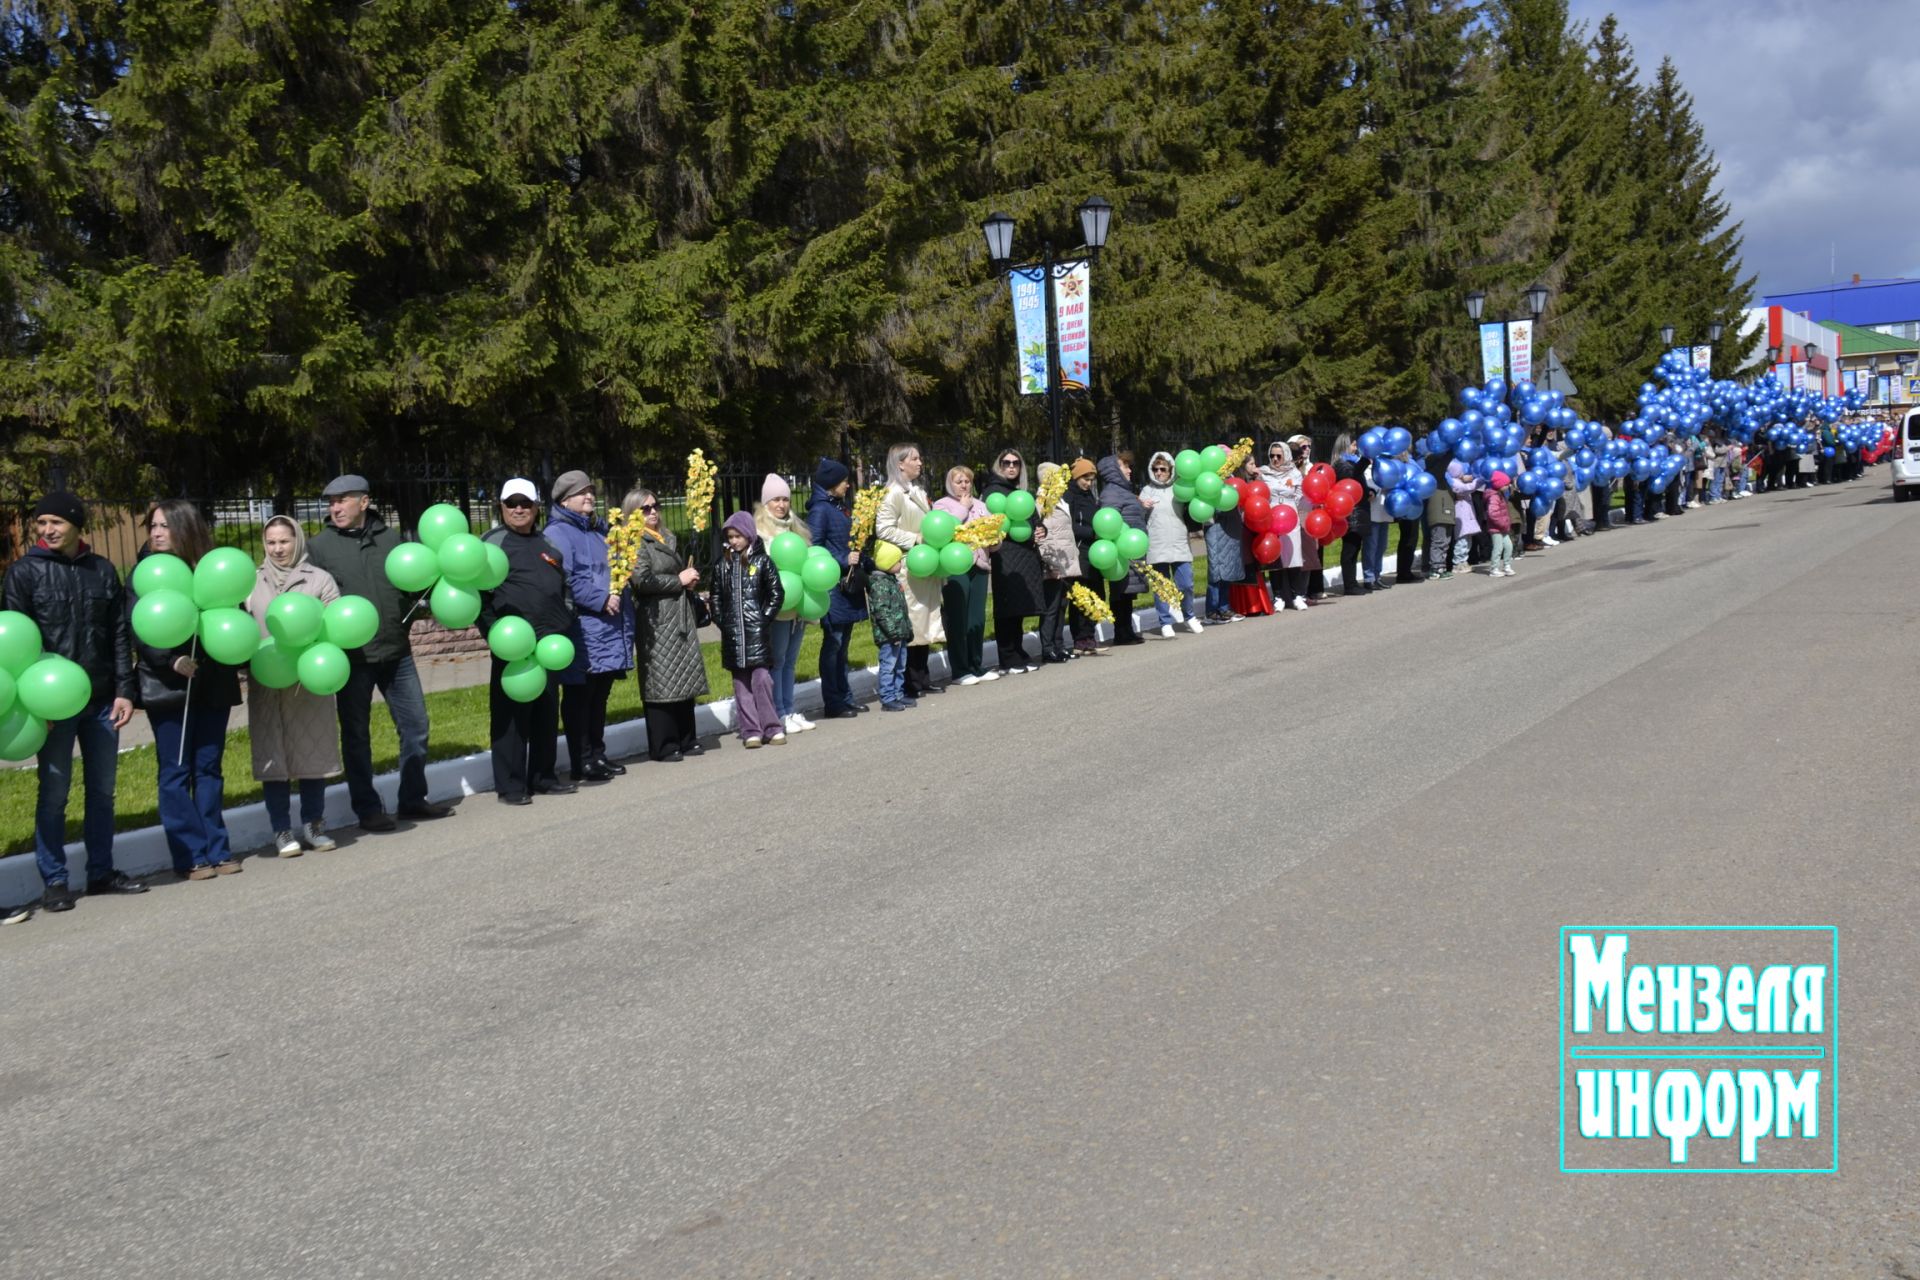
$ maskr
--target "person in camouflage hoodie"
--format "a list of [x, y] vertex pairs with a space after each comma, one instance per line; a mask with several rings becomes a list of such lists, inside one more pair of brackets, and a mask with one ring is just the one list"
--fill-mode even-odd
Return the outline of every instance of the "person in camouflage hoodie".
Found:
[[913, 628], [906, 598], [898, 576], [906, 572], [899, 549], [892, 544], [871, 539], [862, 550], [861, 561], [867, 568], [867, 608], [873, 636], [879, 655], [879, 690], [883, 711], [900, 711], [916, 706], [918, 702], [905, 694], [907, 648], [913, 637]]

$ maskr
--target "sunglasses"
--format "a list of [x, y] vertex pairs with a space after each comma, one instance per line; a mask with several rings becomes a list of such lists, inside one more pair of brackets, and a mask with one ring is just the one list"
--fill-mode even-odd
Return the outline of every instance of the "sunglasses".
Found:
[[638, 510], [644, 513], [650, 513], [659, 511], [661, 506], [656, 502], [639, 504]]
[[503, 501], [502, 505], [507, 508], [514, 509], [523, 509], [532, 508], [535, 504], [527, 500], [520, 498], [514, 498]]
[[1016, 457], [1005, 457], [999, 460], [999, 465], [1003, 466], [1018, 466], [1021, 460]]

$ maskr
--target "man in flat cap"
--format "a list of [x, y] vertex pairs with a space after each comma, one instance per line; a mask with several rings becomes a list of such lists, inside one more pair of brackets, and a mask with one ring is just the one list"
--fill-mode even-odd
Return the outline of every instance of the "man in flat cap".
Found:
[[0, 595], [5, 609], [25, 614], [38, 625], [44, 652], [68, 658], [85, 670], [92, 684], [89, 702], [76, 716], [47, 723], [47, 735], [38, 756], [38, 797], [35, 820], [35, 856], [45, 888], [43, 903], [49, 913], [71, 910], [76, 897], [68, 887], [65, 826], [76, 740], [79, 746], [84, 788], [83, 835], [87, 858], [87, 893], [145, 893], [147, 887], [115, 869], [112, 856], [118, 732], [131, 718], [136, 687], [129, 613], [119, 574], [108, 560], [92, 552], [82, 537], [86, 508], [72, 493], [53, 492], [39, 502], [33, 512], [34, 545], [7, 570]]
[[309, 542], [308, 558], [335, 579], [342, 595], [359, 595], [373, 602], [380, 620], [377, 633], [364, 647], [348, 652], [350, 677], [336, 698], [344, 765], [351, 802], [363, 831], [390, 832], [397, 826], [375, 786], [369, 722], [373, 691], [380, 689], [399, 739], [398, 815], [413, 819], [435, 819], [449, 815], [449, 807], [429, 802], [425, 770], [430, 726], [422, 688], [412, 655], [407, 618], [417, 602], [391, 584], [384, 569], [387, 555], [404, 540], [370, 506], [368, 481], [360, 475], [337, 476], [322, 492], [328, 504], [328, 522]]

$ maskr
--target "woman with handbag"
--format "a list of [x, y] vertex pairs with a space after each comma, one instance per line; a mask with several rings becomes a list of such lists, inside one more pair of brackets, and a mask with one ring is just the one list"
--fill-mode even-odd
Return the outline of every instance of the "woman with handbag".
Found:
[[829, 594], [830, 610], [823, 621], [819, 665], [824, 719], [853, 718], [861, 709], [852, 696], [848, 657], [854, 625], [867, 618], [864, 589], [865, 575], [858, 548], [850, 547], [852, 521], [849, 500], [852, 476], [847, 466], [834, 459], [819, 458], [805, 520], [814, 545], [827, 549], [842, 570], [842, 582]]
[[[134, 638], [139, 703], [150, 720], [157, 754], [159, 816], [176, 875], [183, 879], [204, 880], [242, 870], [232, 853], [223, 813], [223, 757], [230, 711], [241, 702], [237, 670], [201, 655], [194, 640], [167, 650], [145, 644]], [[211, 536], [197, 508], [182, 499], [154, 503], [147, 516], [148, 544], [138, 559], [166, 552], [194, 567], [212, 548]], [[130, 608], [138, 597], [129, 589], [127, 599]]]
[[[253, 775], [261, 784], [278, 857], [299, 858], [305, 849], [328, 851], [337, 847], [324, 828], [326, 780], [342, 771], [334, 695], [317, 695], [296, 684], [277, 690], [250, 680], [248, 688], [249, 733]], [[341, 595], [334, 577], [308, 559], [304, 529], [291, 517], [279, 514], [268, 521], [263, 531], [264, 555], [246, 608], [265, 637], [268, 605], [281, 594], [299, 593], [329, 604]], [[301, 822], [296, 828], [292, 812], [292, 791], [298, 786]]]
[[697, 630], [706, 622], [704, 605], [697, 593], [702, 576], [681, 554], [674, 534], [662, 526], [659, 499], [644, 487], [628, 493], [621, 504], [626, 512], [639, 511], [644, 519], [629, 588], [635, 607], [636, 665], [647, 725], [650, 759], [674, 763], [704, 753], [696, 735], [695, 704], [710, 689]]
[[[887, 486], [876, 515], [875, 536], [898, 547], [904, 555], [922, 542], [921, 523], [932, 507], [921, 481], [923, 461], [917, 445], [903, 441], [890, 446], [886, 462]], [[894, 571], [904, 592], [913, 634], [907, 649], [904, 696], [908, 700], [945, 691], [932, 683], [929, 665], [931, 645], [945, 641], [940, 578], [912, 578], [903, 559]]]

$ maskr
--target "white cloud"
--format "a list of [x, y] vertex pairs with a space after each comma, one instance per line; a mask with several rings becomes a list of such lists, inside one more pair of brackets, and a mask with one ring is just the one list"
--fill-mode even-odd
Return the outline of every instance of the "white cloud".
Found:
[[1721, 169], [1719, 183], [1743, 232], [1745, 264], [1760, 293], [1817, 287], [1828, 282], [1830, 253], [1836, 277], [1920, 276], [1920, 222], [1911, 211], [1920, 204], [1920, 135], [1908, 97], [1912, 76], [1904, 39], [1914, 11], [1908, 0], [1858, 0], [1816, 5], [1803, 0], [1570, 0], [1571, 16], [1592, 31], [1609, 11], [1615, 12], [1644, 78], [1650, 78], [1663, 56], [1671, 57]]

